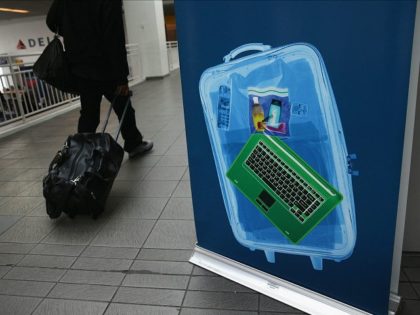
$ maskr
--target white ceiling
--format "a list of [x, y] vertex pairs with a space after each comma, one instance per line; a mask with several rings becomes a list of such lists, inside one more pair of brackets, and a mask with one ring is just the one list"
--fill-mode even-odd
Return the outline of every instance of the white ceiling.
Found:
[[53, 0], [16, 0], [12, 1], [6, 0], [0, 0], [0, 7], [18, 9], [30, 10], [30, 14], [21, 14], [5, 12], [0, 12], [0, 20], [2, 21], [12, 19], [22, 18], [30, 16], [35, 16], [46, 15], [51, 4]]

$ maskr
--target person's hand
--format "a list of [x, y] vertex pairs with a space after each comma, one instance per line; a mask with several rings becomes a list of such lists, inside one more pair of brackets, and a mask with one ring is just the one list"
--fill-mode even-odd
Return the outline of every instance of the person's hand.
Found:
[[129, 94], [129, 88], [128, 84], [124, 84], [117, 86], [115, 93], [115, 95], [128, 96]]

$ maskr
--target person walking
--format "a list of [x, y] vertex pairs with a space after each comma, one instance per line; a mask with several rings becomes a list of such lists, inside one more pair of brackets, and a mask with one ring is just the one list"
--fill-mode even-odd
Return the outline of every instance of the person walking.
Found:
[[[52, 32], [57, 33], [63, 37], [65, 49], [71, 73], [76, 81], [80, 95], [81, 108], [78, 129], [78, 133], [95, 133], [100, 121], [100, 106], [103, 95], [113, 104], [113, 108], [119, 119], [121, 120], [129, 93], [128, 81], [127, 77], [129, 73], [125, 40], [125, 36], [122, 12], [122, 0], [54, 0], [48, 13], [46, 23]], [[128, 106], [124, 120], [121, 127], [121, 133], [124, 140], [124, 150], [133, 158], [152, 149], [154, 143], [144, 139], [136, 124], [135, 112], [130, 102]]]

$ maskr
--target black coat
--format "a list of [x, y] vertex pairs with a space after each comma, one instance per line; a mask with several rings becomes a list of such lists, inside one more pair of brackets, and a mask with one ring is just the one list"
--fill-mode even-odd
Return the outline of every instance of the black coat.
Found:
[[73, 74], [80, 77], [97, 81], [109, 81], [118, 84], [127, 83], [128, 69], [127, 54], [125, 46], [125, 36], [122, 12], [122, 0], [54, 0], [47, 17], [47, 24], [51, 31], [56, 32], [63, 36], [66, 53]]

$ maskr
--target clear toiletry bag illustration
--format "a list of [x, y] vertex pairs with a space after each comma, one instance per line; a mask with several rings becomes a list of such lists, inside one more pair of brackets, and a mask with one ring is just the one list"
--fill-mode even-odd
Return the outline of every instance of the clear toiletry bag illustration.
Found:
[[[356, 155], [348, 153], [338, 110], [324, 62], [318, 50], [310, 44], [298, 43], [275, 48], [265, 45], [256, 43], [240, 46], [224, 57], [224, 63], [205, 70], [200, 79], [199, 88], [205, 119], [227, 215], [233, 233], [238, 242], [253, 251], [264, 250], [267, 261], [275, 263], [276, 253], [310, 256], [314, 269], [323, 270], [323, 260], [327, 259], [339, 262], [351, 256], [356, 242], [356, 229], [355, 210], [352, 183], [352, 176], [358, 173], [351, 168]], [[261, 134], [281, 140], [287, 147], [342, 195], [342, 201], [297, 243], [292, 242], [280, 232], [232, 182], [226, 175], [230, 168], [254, 134]], [[236, 58], [246, 51], [248, 55]]]

